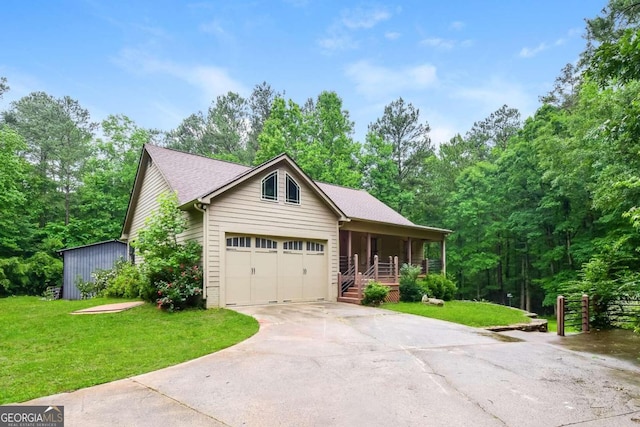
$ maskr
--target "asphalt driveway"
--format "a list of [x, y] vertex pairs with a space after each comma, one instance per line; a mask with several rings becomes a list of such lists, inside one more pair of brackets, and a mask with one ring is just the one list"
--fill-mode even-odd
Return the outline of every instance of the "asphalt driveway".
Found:
[[37, 399], [28, 403], [65, 405], [65, 426], [335, 426], [553, 426], [568, 425], [591, 426], [640, 426], [640, 368], [627, 362], [565, 349], [553, 344], [558, 338], [551, 334], [531, 333], [496, 334], [436, 320], [371, 308], [339, 303], [322, 303], [245, 307], [236, 310], [256, 317], [261, 323], [260, 333], [233, 347], [205, 357], [166, 369], [74, 392]]

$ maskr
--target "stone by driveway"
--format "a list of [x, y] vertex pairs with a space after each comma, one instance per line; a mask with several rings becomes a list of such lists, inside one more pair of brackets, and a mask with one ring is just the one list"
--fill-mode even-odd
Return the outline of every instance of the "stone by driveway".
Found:
[[640, 368], [627, 362], [564, 349], [553, 344], [555, 337], [538, 333], [497, 334], [435, 320], [377, 309], [337, 303], [245, 307], [236, 310], [257, 317], [261, 325], [259, 334], [233, 347], [174, 367], [95, 387], [34, 400], [30, 404], [65, 405], [66, 426], [219, 426], [565, 426], [640, 426]]

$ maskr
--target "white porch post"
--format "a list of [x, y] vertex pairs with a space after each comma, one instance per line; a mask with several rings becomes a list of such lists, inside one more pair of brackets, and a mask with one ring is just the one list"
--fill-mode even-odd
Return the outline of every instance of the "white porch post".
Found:
[[367, 268], [370, 266], [372, 254], [371, 239], [371, 234], [369, 233], [367, 233], [367, 255], [366, 266]]
[[408, 263], [409, 265], [413, 265], [412, 262], [412, 241], [411, 237], [408, 237]]
[[443, 236], [441, 244], [441, 253], [442, 273], [444, 275], [446, 275], [446, 238], [447, 237]]

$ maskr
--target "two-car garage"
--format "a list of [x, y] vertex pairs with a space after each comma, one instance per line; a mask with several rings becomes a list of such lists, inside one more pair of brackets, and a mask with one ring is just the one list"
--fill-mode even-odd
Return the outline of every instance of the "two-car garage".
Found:
[[225, 305], [267, 304], [275, 303], [324, 300], [328, 298], [328, 282], [327, 251], [326, 241], [295, 238], [232, 234], [226, 234], [225, 267]]

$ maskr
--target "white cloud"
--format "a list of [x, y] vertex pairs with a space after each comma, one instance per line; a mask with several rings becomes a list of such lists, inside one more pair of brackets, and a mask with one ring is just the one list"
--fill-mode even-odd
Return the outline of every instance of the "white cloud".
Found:
[[560, 38], [556, 40], [554, 44], [556, 46], [560, 46], [566, 43], [567, 41], [567, 39], [565, 38]]
[[118, 56], [113, 60], [121, 67], [135, 74], [163, 74], [168, 75], [183, 81], [195, 87], [202, 92], [206, 99], [210, 100], [229, 91], [245, 94], [250, 92], [243, 84], [233, 79], [224, 68], [206, 65], [188, 65], [178, 64], [171, 61], [157, 59], [141, 51], [134, 49], [123, 49]]
[[227, 36], [228, 34], [217, 19], [200, 25], [199, 28], [201, 32], [218, 36]]
[[519, 57], [524, 58], [529, 58], [533, 57], [542, 52], [551, 48], [561, 46], [566, 44], [568, 40], [577, 37], [581, 35], [581, 30], [574, 29], [570, 29], [567, 33], [565, 37], [560, 37], [550, 44], [543, 42], [534, 48], [530, 48], [526, 47], [522, 48], [518, 55]]
[[472, 109], [477, 111], [476, 117], [487, 116], [505, 104], [520, 111], [522, 117], [526, 117], [536, 110], [532, 100], [536, 99], [519, 83], [506, 80], [500, 77], [493, 77], [479, 86], [471, 86], [454, 88], [449, 92], [451, 98], [464, 100], [467, 107], [471, 107], [471, 102], [477, 105]]
[[567, 36], [571, 38], [578, 37], [582, 36], [583, 30], [582, 28], [573, 28], [568, 31]]
[[384, 35], [386, 39], [390, 40], [394, 40], [398, 39], [401, 35], [401, 33], [388, 31]]
[[327, 36], [318, 40], [318, 45], [322, 48], [327, 52], [356, 49], [358, 47], [358, 43], [347, 33], [343, 31], [335, 30], [331, 30]]
[[[354, 38], [353, 34], [359, 30], [371, 29], [380, 22], [391, 18], [391, 13], [385, 9], [381, 8], [370, 8], [368, 9], [358, 8], [356, 9], [346, 9], [341, 12], [341, 17], [332, 24], [326, 31], [326, 35], [317, 41], [318, 45], [327, 53], [334, 51], [356, 49], [359, 45], [358, 41]], [[388, 33], [384, 36], [391, 39], [397, 38], [400, 33]]]
[[533, 48], [530, 48], [526, 47], [522, 48], [519, 54], [520, 57], [525, 58], [530, 58], [535, 56], [541, 52], [548, 49], [550, 47], [545, 43], [540, 43], [537, 47]]
[[450, 24], [449, 28], [453, 30], [460, 30], [464, 28], [465, 27], [465, 23], [461, 21], [455, 21]]
[[386, 9], [380, 8], [376, 8], [366, 9], [359, 8], [355, 9], [347, 9], [342, 11], [342, 16], [341, 21], [344, 26], [349, 29], [368, 29], [373, 27], [382, 21], [389, 19], [391, 15]]
[[435, 125], [431, 127], [430, 136], [433, 147], [439, 147], [443, 143], [445, 143], [449, 141], [458, 133], [454, 127]]
[[453, 48], [456, 43], [454, 40], [450, 40], [439, 38], [429, 38], [421, 40], [420, 44], [423, 45], [448, 50]]
[[360, 61], [346, 66], [345, 75], [355, 83], [358, 92], [370, 98], [377, 98], [403, 91], [412, 90], [420, 90], [432, 87], [437, 84], [436, 66], [428, 64], [424, 64], [416, 66], [399, 68], [395, 69], [372, 64], [367, 61]]

